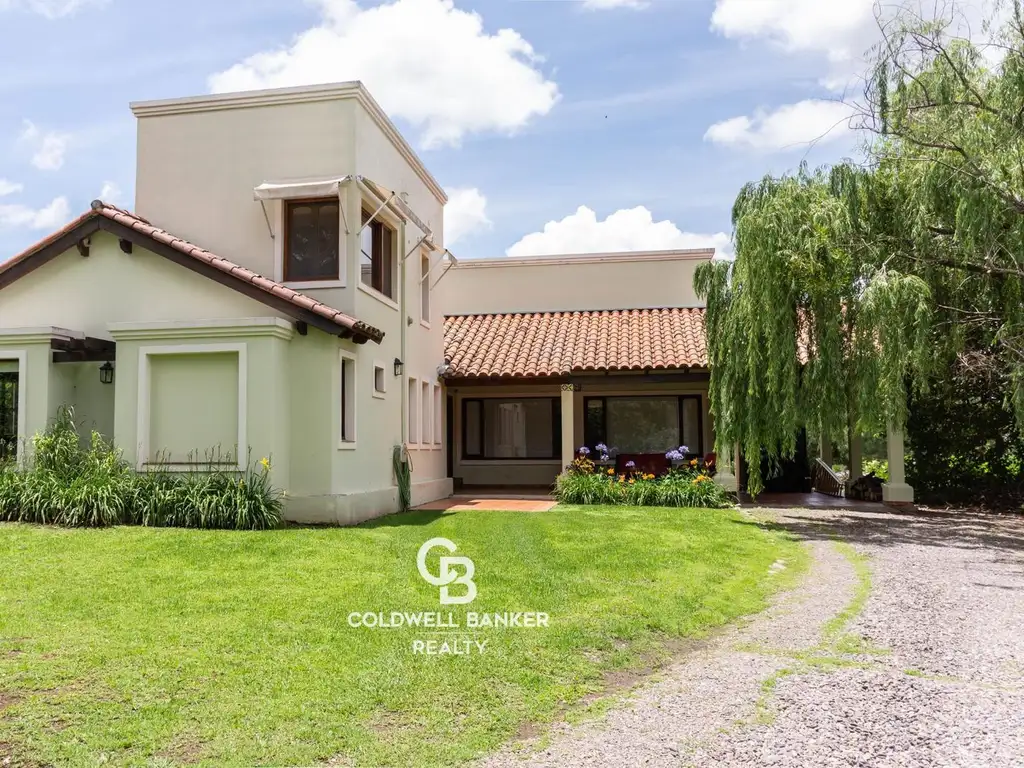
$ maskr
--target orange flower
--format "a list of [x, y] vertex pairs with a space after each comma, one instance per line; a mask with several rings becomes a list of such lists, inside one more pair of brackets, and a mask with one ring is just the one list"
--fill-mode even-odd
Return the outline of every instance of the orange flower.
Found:
[[634, 484], [635, 482], [635, 480], [631, 478], [628, 482], [628, 484]]
[[610, 468], [607, 470], [607, 474], [611, 476], [615, 474], [615, 472], [614, 468]]
[[698, 460], [694, 459], [690, 461], [690, 466], [692, 467], [696, 467], [698, 462], [696, 461]]

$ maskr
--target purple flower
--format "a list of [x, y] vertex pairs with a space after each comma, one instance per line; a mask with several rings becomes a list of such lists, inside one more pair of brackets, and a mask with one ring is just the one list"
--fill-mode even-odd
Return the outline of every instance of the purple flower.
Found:
[[683, 445], [678, 448], [678, 452], [684, 456], [690, 453], [690, 451], [688, 447], [684, 445]]
[[610, 460], [610, 456], [606, 453], [602, 453], [600, 459], [600, 461], [604, 462], [608, 462]]
[[682, 461], [685, 457], [678, 450], [674, 449], [665, 454], [666, 458], [671, 461]]
[[603, 443], [598, 443], [595, 447], [596, 451], [603, 454], [608, 454], [608, 447]]
[[578, 449], [579, 456], [580, 455], [585, 457], [589, 455], [591, 451], [588, 447], [584, 446]]
[[634, 461], [628, 461], [625, 465], [626, 470], [627, 469], [635, 469], [636, 465]]

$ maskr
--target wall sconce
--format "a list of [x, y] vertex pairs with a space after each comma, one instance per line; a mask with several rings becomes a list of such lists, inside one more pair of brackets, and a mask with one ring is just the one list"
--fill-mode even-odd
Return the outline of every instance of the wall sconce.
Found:
[[402, 376], [404, 364], [402, 360], [396, 357], [394, 361], [394, 374], [397, 378]]
[[102, 384], [109, 384], [113, 383], [114, 375], [114, 366], [108, 361], [101, 366], [99, 370], [100, 374], [100, 380]]

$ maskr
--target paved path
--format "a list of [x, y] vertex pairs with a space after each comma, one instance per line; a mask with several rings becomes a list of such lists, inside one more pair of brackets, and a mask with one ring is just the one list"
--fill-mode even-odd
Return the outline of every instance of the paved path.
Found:
[[804, 583], [751, 622], [717, 637], [708, 647], [681, 660], [600, 720], [579, 726], [557, 726], [541, 750], [500, 753], [482, 764], [488, 768], [511, 766], [844, 766], [963, 766], [1024, 767], [1024, 521], [977, 516], [879, 514], [805, 509], [753, 512], [804, 537], [814, 562]]

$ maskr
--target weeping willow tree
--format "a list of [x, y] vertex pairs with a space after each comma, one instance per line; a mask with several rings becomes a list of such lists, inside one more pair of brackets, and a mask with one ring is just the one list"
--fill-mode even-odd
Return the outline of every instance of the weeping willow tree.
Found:
[[[1002, 7], [1002, 25], [989, 29], [983, 43], [957, 36], [955, 7], [942, 19], [924, 19], [906, 6], [879, 22], [885, 40], [877, 48], [858, 125], [870, 135], [865, 163], [766, 178], [743, 187], [732, 210], [737, 259], [701, 265], [694, 286], [706, 304], [711, 382], [710, 395], [720, 452], [738, 445], [749, 466], [748, 490], [755, 495], [762, 489], [761, 456], [774, 460], [793, 456], [800, 427], [838, 441], [852, 422], [863, 432], [906, 424], [908, 395], [971, 360], [995, 361], [1007, 371], [1006, 403], [1024, 423], [1024, 26], [1018, 2]], [[996, 353], [973, 357], [969, 351], [983, 348]]]

